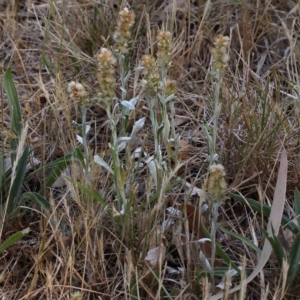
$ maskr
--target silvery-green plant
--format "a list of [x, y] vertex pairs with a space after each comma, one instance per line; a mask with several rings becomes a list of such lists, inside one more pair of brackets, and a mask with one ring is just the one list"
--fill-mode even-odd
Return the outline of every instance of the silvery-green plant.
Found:
[[131, 73], [126, 60], [126, 55], [129, 51], [129, 47], [131, 36], [131, 29], [134, 24], [135, 17], [132, 11], [125, 7], [119, 14], [117, 26], [115, 31], [113, 37], [115, 41], [114, 52], [118, 62], [120, 77], [121, 87], [120, 85], [121, 95], [121, 113], [122, 133], [126, 133], [127, 128], [129, 121], [129, 114], [132, 109], [134, 109], [134, 106], [126, 103], [127, 101], [127, 86]]
[[[179, 139], [175, 134], [175, 126], [174, 121], [175, 111], [174, 102], [176, 90], [175, 81], [168, 79], [168, 72], [171, 65], [171, 61], [170, 57], [172, 46], [172, 37], [170, 31], [160, 30], [157, 36], [157, 58], [149, 54], [145, 55], [141, 58], [141, 65], [143, 69], [144, 78], [142, 82], [145, 88], [147, 101], [149, 106], [150, 116], [155, 147], [154, 152], [154, 156], [148, 159], [148, 165], [151, 173], [154, 179], [157, 191], [161, 190], [163, 178], [168, 172], [168, 164], [163, 160], [162, 153], [162, 147], [165, 146], [168, 152], [168, 156], [169, 158], [173, 157], [170, 145], [171, 141], [175, 143], [175, 149], [178, 148]], [[171, 117], [171, 121], [170, 123], [169, 117]]]
[[210, 74], [212, 82], [213, 93], [212, 98], [211, 106], [213, 113], [213, 125], [211, 129], [207, 126], [204, 127], [205, 133], [208, 141], [209, 149], [209, 154], [210, 166], [218, 160], [218, 155], [216, 149], [216, 142], [218, 126], [218, 122], [221, 110], [220, 96], [223, 80], [224, 75], [229, 57], [228, 55], [229, 37], [221, 35], [216, 38], [214, 43], [214, 47], [212, 51], [212, 66]]
[[[115, 215], [120, 214], [124, 214], [127, 208], [128, 199], [125, 191], [126, 175], [126, 170], [121, 161], [119, 155], [122, 150], [129, 151], [127, 146], [132, 147], [136, 138], [137, 134], [142, 128], [146, 118], [141, 118], [134, 123], [131, 134], [127, 135], [127, 129], [130, 113], [134, 110], [139, 98], [138, 96], [127, 101], [127, 85], [131, 74], [126, 61], [126, 56], [131, 35], [130, 30], [134, 23], [134, 14], [125, 7], [120, 13], [116, 30], [114, 34], [114, 39], [116, 43], [114, 48], [114, 52], [106, 48], [102, 48], [97, 58], [98, 64], [98, 68], [97, 77], [100, 88], [99, 99], [106, 111], [110, 127], [112, 137], [109, 146], [111, 150], [112, 158], [112, 167], [98, 155], [94, 155], [95, 162], [107, 169], [114, 178], [115, 191], [118, 204], [115, 210]], [[115, 92], [116, 83], [115, 76], [115, 68], [117, 61], [120, 72], [120, 79], [121, 99], [117, 98]], [[118, 130], [118, 124], [121, 123], [121, 130], [119, 134]]]

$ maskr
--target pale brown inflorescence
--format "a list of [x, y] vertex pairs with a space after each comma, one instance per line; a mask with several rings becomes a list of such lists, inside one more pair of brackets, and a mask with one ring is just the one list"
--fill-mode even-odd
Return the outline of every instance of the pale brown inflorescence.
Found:
[[159, 73], [156, 67], [156, 62], [154, 57], [150, 55], [143, 55], [141, 59], [141, 64], [143, 68], [143, 73], [145, 76], [145, 80], [143, 80], [143, 83], [146, 88], [148, 88], [155, 93], [157, 92], [161, 84], [160, 79]]
[[67, 89], [70, 95], [70, 98], [76, 101], [79, 105], [83, 103], [86, 99], [87, 97], [87, 93], [84, 87], [81, 83], [77, 83], [74, 81], [73, 81], [68, 84], [68, 88]]
[[128, 47], [129, 41], [131, 37], [131, 27], [133, 26], [135, 18], [133, 12], [129, 11], [128, 8], [124, 8], [119, 14], [119, 17], [117, 26], [116, 30], [114, 34], [114, 39], [116, 42], [116, 47], [115, 51], [120, 53], [124, 53], [124, 54], [128, 52]]
[[229, 58], [227, 51], [228, 51], [229, 42], [229, 38], [230, 37], [221, 35], [216, 38], [214, 43], [214, 47], [212, 51], [213, 61], [212, 68], [214, 71], [223, 73], [226, 69]]
[[158, 49], [157, 54], [157, 63], [159, 67], [161, 67], [168, 68], [170, 65], [170, 56], [172, 44], [172, 37], [170, 32], [168, 31], [160, 31], [157, 36]]
[[100, 53], [97, 57], [98, 64], [98, 68], [97, 77], [101, 92], [100, 93], [100, 98], [104, 101], [111, 101], [115, 95], [114, 86], [115, 82], [114, 73], [115, 73], [114, 66], [115, 62], [116, 64], [116, 59], [113, 55], [111, 51], [105, 48], [101, 48]]
[[209, 186], [209, 193], [212, 197], [212, 198], [216, 200], [220, 200], [224, 195], [226, 187], [225, 177], [226, 173], [225, 174], [224, 167], [220, 164], [214, 164], [210, 166], [209, 171], [210, 174], [208, 188]]
[[143, 67], [143, 75], [147, 75], [152, 72], [155, 68], [156, 64], [155, 58], [151, 55], [143, 55], [141, 59], [141, 63]]
[[167, 78], [166, 83], [166, 95], [168, 96], [174, 94], [176, 94], [176, 81], [174, 80], [170, 80], [172, 79]]

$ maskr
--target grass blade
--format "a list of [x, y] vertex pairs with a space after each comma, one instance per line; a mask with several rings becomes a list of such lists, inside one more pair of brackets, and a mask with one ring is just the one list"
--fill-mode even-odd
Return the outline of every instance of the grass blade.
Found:
[[262, 231], [263, 233], [270, 243], [273, 249], [273, 251], [276, 257], [280, 268], [282, 267], [283, 259], [286, 259], [286, 256], [284, 251], [278, 238], [273, 233], [273, 236], [270, 236], [262, 227]]
[[21, 135], [22, 129], [22, 119], [21, 110], [19, 102], [18, 96], [13, 80], [10, 66], [6, 72], [4, 78], [4, 86], [8, 100], [9, 107], [10, 111], [11, 132], [13, 136], [10, 140], [11, 153], [12, 163], [12, 165], [14, 161], [16, 156], [15, 152], [17, 148], [18, 144], [18, 141]]
[[20, 200], [20, 202], [24, 203], [24, 200], [28, 199], [33, 201], [38, 204], [47, 212], [49, 212], [51, 209], [51, 207], [48, 201], [42, 196], [38, 193], [32, 192], [27, 192], [23, 194]]
[[245, 237], [241, 235], [230, 231], [220, 226], [218, 228], [225, 233], [232, 236], [236, 238], [242, 242], [246, 245], [250, 247], [258, 253], [260, 254], [261, 253], [261, 249], [255, 245], [252, 241]]
[[0, 253], [1, 253], [9, 247], [21, 239], [27, 234], [29, 233], [29, 228], [27, 228], [23, 230], [14, 234], [11, 236], [0, 245]]
[[[216, 252], [228, 265], [229, 266], [236, 270], [239, 274], [240, 272], [240, 270], [236, 265], [222, 249], [216, 242]], [[205, 226], [203, 223], [204, 222], [201, 222], [201, 226], [205, 235], [207, 238], [211, 238], [210, 235]]]
[[300, 194], [297, 188], [294, 193], [294, 208], [297, 220], [297, 223], [300, 228]]
[[22, 155], [19, 161], [18, 162], [16, 170], [16, 175], [11, 184], [11, 186], [9, 194], [6, 212], [8, 218], [18, 207], [18, 199], [24, 179], [29, 158], [29, 152], [30, 154], [29, 148], [30, 147], [26, 146]]
[[[234, 194], [230, 193], [229, 195], [236, 200], [242, 204], [247, 205], [248, 205], [255, 211], [259, 213], [263, 212], [263, 213], [265, 217], [269, 217], [271, 212], [271, 207], [270, 207], [259, 202], [255, 200], [248, 198], [246, 199], [239, 195]], [[293, 222], [292, 222], [290, 218], [283, 214], [281, 220], [281, 224], [287, 228], [292, 232], [297, 235], [300, 231], [300, 226], [298, 226]]]
[[[287, 177], [287, 169], [288, 167], [287, 154], [286, 150], [283, 148], [281, 155], [280, 165], [274, 195], [270, 216], [267, 228], [267, 233], [272, 237], [277, 235], [281, 224], [282, 217], [285, 200], [286, 189]], [[267, 262], [272, 251], [272, 247], [268, 239], [266, 239], [263, 248], [261, 255], [257, 264], [250, 276], [246, 278], [246, 280], [236, 287], [230, 290], [229, 293], [233, 293], [239, 290], [244, 283], [247, 284], [253, 280], [260, 272]], [[211, 300], [215, 300], [222, 299], [225, 293], [221, 292], [211, 297]]]
[[299, 281], [300, 269], [300, 253], [299, 249], [300, 245], [300, 234], [298, 234], [295, 238], [289, 257], [289, 272], [288, 270], [289, 285], [292, 287], [296, 285], [296, 281]]

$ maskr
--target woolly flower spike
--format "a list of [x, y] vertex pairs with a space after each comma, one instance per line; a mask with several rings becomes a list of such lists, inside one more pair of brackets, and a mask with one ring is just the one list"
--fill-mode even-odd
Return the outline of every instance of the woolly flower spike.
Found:
[[125, 53], [129, 52], [128, 51], [128, 45], [131, 34], [130, 30], [134, 23], [135, 16], [134, 16], [133, 12], [129, 11], [128, 8], [124, 8], [119, 14], [119, 17], [117, 26], [116, 30], [114, 34], [114, 39], [117, 43], [117, 47], [116, 52]]
[[149, 55], [144, 55], [141, 59], [141, 64], [143, 67], [143, 73], [145, 76], [145, 80], [143, 80], [143, 83], [146, 88], [149, 88], [149, 92], [152, 93], [152, 92], [156, 93], [157, 92], [159, 88], [161, 83], [159, 74], [157, 69], [156, 68], [156, 62], [153, 56]]
[[223, 197], [226, 187], [225, 177], [226, 173], [225, 174], [224, 167], [220, 164], [214, 164], [210, 166], [209, 171], [210, 175], [209, 180], [209, 186], [208, 184], [210, 194], [214, 200], [219, 200]]
[[141, 63], [143, 67], [143, 74], [146, 75], [147, 75], [153, 71], [155, 67], [155, 58], [153, 56], [149, 55], [143, 55], [141, 59]]
[[171, 33], [168, 31], [160, 31], [157, 36], [158, 47], [157, 58], [158, 65], [161, 67], [168, 68], [170, 64], [171, 41]]
[[227, 36], [220, 35], [215, 39], [214, 46], [215, 46], [212, 51], [213, 59], [213, 67], [212, 65], [213, 70], [217, 71], [218, 72], [224, 72], [226, 68], [229, 57], [227, 53], [227, 51], [229, 44], [229, 37]]
[[85, 100], [87, 96], [87, 91], [86, 93], [85, 89], [82, 84], [78, 83], [76, 83], [73, 81], [68, 84], [68, 88], [67, 89], [70, 95], [70, 98], [76, 101], [80, 104]]
[[115, 79], [113, 75], [114, 75], [114, 65], [116, 62], [116, 60], [111, 51], [105, 48], [101, 48], [100, 53], [97, 57], [98, 64], [98, 68], [97, 77], [100, 88], [101, 89], [100, 98], [105, 101], [111, 101], [114, 96], [115, 96], [114, 89]]
[[170, 80], [172, 79], [167, 78], [166, 83], [166, 95], [168, 96], [174, 94], [176, 94], [176, 81], [174, 80]]

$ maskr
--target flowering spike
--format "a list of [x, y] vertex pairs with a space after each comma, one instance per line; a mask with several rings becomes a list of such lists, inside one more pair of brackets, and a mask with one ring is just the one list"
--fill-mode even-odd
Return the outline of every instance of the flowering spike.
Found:
[[217, 72], [223, 73], [225, 71], [229, 57], [227, 53], [227, 51], [229, 44], [229, 38], [230, 37], [221, 35], [216, 38], [214, 43], [214, 47], [212, 51], [213, 59], [213, 64], [212, 69], [216, 71]]
[[128, 44], [131, 37], [131, 32], [130, 32], [132, 25], [133, 27], [135, 17], [133, 13], [127, 9], [129, 8], [125, 8], [119, 13], [119, 17], [117, 26], [116, 30], [114, 34], [114, 39], [116, 42], [117, 46], [115, 50], [120, 53], [127, 53], [128, 51]]
[[171, 33], [168, 31], [160, 31], [157, 36], [158, 47], [157, 56], [157, 62], [160, 67], [168, 68], [170, 64], [171, 43]]
[[226, 173], [225, 174], [224, 167], [220, 164], [214, 164], [210, 166], [209, 171], [210, 175], [209, 180], [209, 186], [208, 184], [209, 189], [209, 193], [212, 197], [214, 201], [220, 201], [220, 200], [224, 195], [224, 194], [226, 187], [225, 177]]
[[86, 99], [87, 95], [87, 93], [84, 87], [81, 83], [76, 83], [75, 81], [71, 81], [68, 85], [68, 87], [67, 89], [70, 95], [70, 98], [76, 101], [79, 105], [83, 103]]
[[114, 88], [115, 81], [114, 74], [115, 70], [114, 69], [114, 65], [116, 62], [116, 60], [111, 51], [105, 48], [101, 48], [100, 53], [97, 57], [98, 63], [98, 68], [97, 77], [99, 85], [101, 90], [100, 94], [100, 98], [105, 101], [111, 101], [115, 95]]

